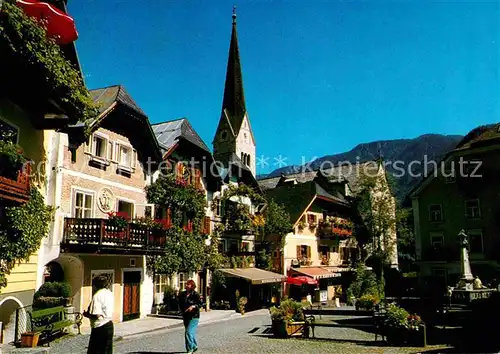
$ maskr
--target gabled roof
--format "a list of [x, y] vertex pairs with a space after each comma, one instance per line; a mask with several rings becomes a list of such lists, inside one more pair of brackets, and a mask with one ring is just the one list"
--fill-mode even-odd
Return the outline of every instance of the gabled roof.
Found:
[[116, 85], [92, 90], [90, 92], [93, 99], [99, 106], [99, 115], [105, 111], [115, 102], [121, 103], [131, 109], [144, 116], [146, 115], [130, 96], [122, 85]]
[[210, 153], [209, 149], [198, 134], [196, 132], [186, 118], [181, 118], [175, 120], [153, 124], [152, 127], [155, 135], [162, 149], [167, 151], [175, 145], [180, 139], [184, 139], [204, 150]]
[[285, 185], [272, 189], [265, 190], [265, 193], [268, 199], [272, 199], [279, 204], [283, 204], [290, 216], [292, 223], [295, 223], [317, 195], [332, 202], [343, 206], [347, 205], [346, 199], [341, 199], [330, 194], [326, 191], [314, 181], [305, 182], [293, 185]]
[[[369, 161], [364, 163], [338, 166], [323, 170], [307, 171], [285, 175], [286, 178], [295, 178], [299, 184], [315, 180], [320, 174], [330, 182], [343, 182], [347, 181], [352, 191], [355, 192], [358, 190], [360, 178], [365, 175], [374, 176], [378, 171], [380, 167], [378, 161]], [[263, 190], [275, 189], [283, 175], [279, 177], [274, 177], [257, 180]]]
[[[447, 153], [438, 164], [445, 163], [452, 159], [453, 155], [469, 151], [474, 151], [476, 148], [498, 144], [500, 145], [500, 123], [496, 123], [479, 126], [471, 130], [457, 145], [455, 149]], [[434, 171], [429, 171], [426, 178], [425, 178], [411, 190], [408, 193], [405, 198], [407, 201], [410, 198], [414, 197], [424, 189], [435, 177]]]

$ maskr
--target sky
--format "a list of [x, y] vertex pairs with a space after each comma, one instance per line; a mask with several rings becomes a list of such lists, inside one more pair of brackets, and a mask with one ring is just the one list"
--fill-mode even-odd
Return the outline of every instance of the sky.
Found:
[[220, 116], [231, 29], [232, 6], [236, 4], [238, 35], [247, 108], [257, 145], [257, 156], [269, 158], [267, 166], [257, 166], [257, 173], [267, 173], [285, 164], [301, 164], [317, 157], [347, 151], [359, 144], [373, 141], [416, 137], [423, 134], [465, 134], [476, 126], [500, 121], [500, 40], [500, 2], [452, 1], [429, 2], [419, 1], [288, 1], [92, 0], [69, 0], [68, 11], [75, 20], [79, 36], [76, 44], [87, 86], [92, 89], [121, 83], [153, 123], [186, 117], [210, 148]]

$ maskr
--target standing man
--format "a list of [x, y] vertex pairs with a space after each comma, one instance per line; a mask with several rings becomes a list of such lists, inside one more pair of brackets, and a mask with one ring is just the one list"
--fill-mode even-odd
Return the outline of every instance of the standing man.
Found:
[[90, 319], [92, 329], [87, 354], [113, 354], [113, 342], [114, 328], [112, 320], [114, 301], [112, 292], [107, 289], [108, 283], [108, 279], [103, 275], [99, 275], [93, 279], [92, 284], [96, 291], [87, 310], [82, 315]]
[[202, 305], [199, 294], [195, 291], [196, 285], [194, 281], [190, 279], [186, 282], [185, 291], [182, 292], [179, 297], [179, 305], [181, 313], [182, 313], [185, 330], [185, 344], [187, 353], [192, 353], [197, 351], [198, 347], [196, 339], [196, 331], [199, 321], [200, 313], [200, 309]]

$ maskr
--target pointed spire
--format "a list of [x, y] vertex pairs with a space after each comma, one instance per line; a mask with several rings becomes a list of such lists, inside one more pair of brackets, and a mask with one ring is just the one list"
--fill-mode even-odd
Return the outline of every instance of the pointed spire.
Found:
[[236, 135], [237, 135], [241, 127], [245, 115], [246, 109], [243, 86], [243, 82], [240, 58], [236, 26], [236, 8], [234, 5], [232, 16], [232, 30], [227, 67], [225, 86], [223, 99], [222, 112], [224, 116], [224, 110], [226, 110], [229, 118], [229, 120]]

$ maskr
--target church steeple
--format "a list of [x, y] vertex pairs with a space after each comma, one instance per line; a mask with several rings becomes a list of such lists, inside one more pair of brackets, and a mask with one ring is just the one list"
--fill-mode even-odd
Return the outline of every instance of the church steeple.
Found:
[[236, 15], [236, 8], [233, 6], [232, 21], [232, 28], [228, 58], [221, 114], [219, 124], [213, 141], [214, 153], [214, 157], [221, 162], [229, 158], [230, 155], [235, 154], [255, 174], [255, 143], [247, 113], [243, 85], [243, 78], [237, 34]]

